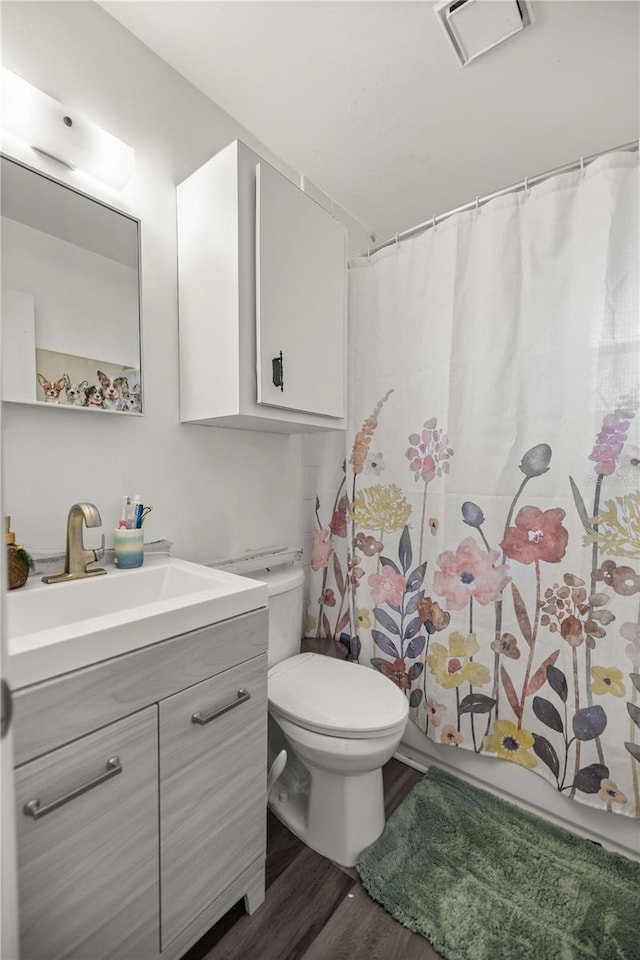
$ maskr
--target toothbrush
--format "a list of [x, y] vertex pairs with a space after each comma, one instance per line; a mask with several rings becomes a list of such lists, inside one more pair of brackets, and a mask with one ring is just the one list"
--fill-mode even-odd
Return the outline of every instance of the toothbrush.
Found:
[[123, 498], [121, 513], [121, 517], [118, 526], [119, 529], [128, 527], [127, 519], [128, 511], [128, 506], [130, 499], [126, 494]]

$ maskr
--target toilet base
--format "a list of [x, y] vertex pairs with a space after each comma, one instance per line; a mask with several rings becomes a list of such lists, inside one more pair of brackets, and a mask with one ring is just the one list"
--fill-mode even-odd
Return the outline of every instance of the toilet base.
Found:
[[313, 850], [345, 867], [353, 867], [362, 851], [377, 839], [385, 825], [383, 784], [381, 769], [345, 776], [309, 766], [311, 781], [309, 788], [305, 790], [286, 770], [270, 791], [269, 807], [281, 822]]

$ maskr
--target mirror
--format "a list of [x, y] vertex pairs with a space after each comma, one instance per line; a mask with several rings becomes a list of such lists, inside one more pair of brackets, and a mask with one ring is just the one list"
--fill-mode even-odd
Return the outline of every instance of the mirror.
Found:
[[139, 259], [139, 221], [3, 155], [1, 159], [0, 202], [1, 226], [1, 309], [2, 399], [7, 401], [54, 405], [70, 409], [135, 415], [142, 414]]

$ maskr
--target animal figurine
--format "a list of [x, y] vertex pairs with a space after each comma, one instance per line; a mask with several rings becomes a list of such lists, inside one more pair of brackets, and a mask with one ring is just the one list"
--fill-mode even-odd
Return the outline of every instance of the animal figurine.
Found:
[[141, 412], [141, 389], [140, 384], [136, 384], [130, 391], [128, 385], [122, 389], [123, 410], [127, 412]]
[[115, 410], [122, 410], [122, 388], [129, 385], [126, 377], [119, 377], [112, 379], [98, 369], [97, 373], [104, 395], [104, 401], [103, 403], [104, 409]]
[[92, 385], [84, 389], [85, 399], [84, 406], [92, 409], [103, 408], [104, 395], [102, 389], [96, 385]]
[[66, 403], [66, 405], [79, 406], [83, 406], [85, 398], [85, 389], [88, 385], [88, 380], [84, 380], [77, 384], [69, 383], [65, 388], [62, 402]]
[[65, 373], [62, 378], [56, 381], [46, 379], [42, 374], [38, 373], [37, 375], [39, 383], [43, 390], [46, 403], [61, 403], [60, 394], [70, 382], [68, 375]]

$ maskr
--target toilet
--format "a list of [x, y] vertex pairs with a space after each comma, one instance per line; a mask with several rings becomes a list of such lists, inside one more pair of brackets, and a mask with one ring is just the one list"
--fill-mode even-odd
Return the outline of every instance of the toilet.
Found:
[[276, 777], [270, 788], [268, 802], [273, 813], [308, 846], [343, 866], [354, 866], [360, 853], [380, 835], [385, 824], [382, 767], [398, 747], [408, 719], [408, 701], [397, 686], [379, 672], [360, 665], [313, 653], [300, 653], [304, 575], [299, 563], [291, 562], [291, 553], [262, 556], [263, 568], [247, 571], [235, 565], [226, 568], [266, 583], [269, 597], [268, 683], [269, 759]]

